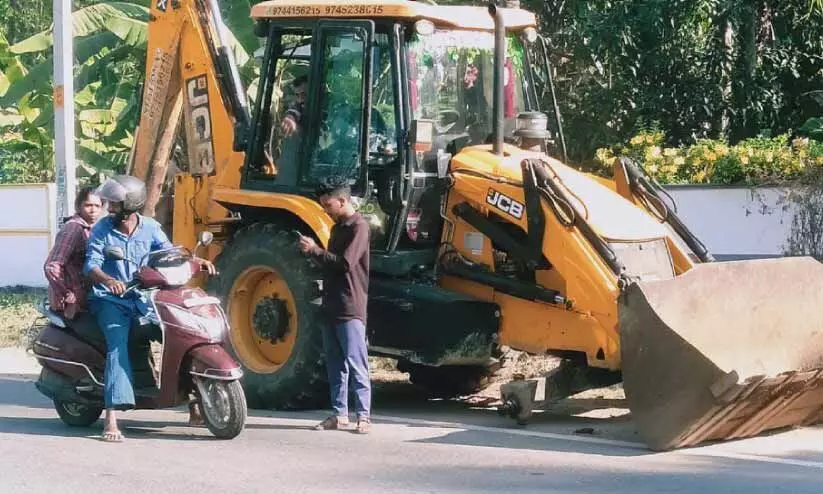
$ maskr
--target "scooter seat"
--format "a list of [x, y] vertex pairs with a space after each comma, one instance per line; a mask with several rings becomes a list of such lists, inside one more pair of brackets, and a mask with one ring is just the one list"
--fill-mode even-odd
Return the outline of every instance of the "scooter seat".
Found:
[[[77, 315], [73, 320], [67, 321], [67, 326], [66, 330], [75, 334], [81, 339], [91, 345], [102, 353], [106, 353], [107, 349], [105, 337], [93, 315], [87, 312], [84, 312]], [[142, 348], [151, 340], [159, 341], [161, 337], [160, 335], [159, 328], [153, 325], [144, 326], [138, 325], [135, 320], [132, 325], [129, 337], [129, 344], [130, 348]]]
[[105, 336], [100, 329], [95, 317], [88, 312], [81, 312], [73, 320], [69, 321], [68, 327], [70, 331], [74, 333], [82, 339], [103, 353], [107, 350]]

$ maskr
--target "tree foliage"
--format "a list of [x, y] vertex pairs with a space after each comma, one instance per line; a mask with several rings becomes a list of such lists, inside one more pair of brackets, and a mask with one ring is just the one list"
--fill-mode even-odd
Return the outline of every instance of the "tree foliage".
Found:
[[644, 127], [655, 126], [662, 130], [669, 145], [685, 144], [699, 138], [728, 139], [731, 143], [760, 134], [775, 135], [798, 129], [807, 119], [823, 113], [810, 96], [811, 91], [823, 89], [823, 12], [811, 8], [807, 0], [524, 0], [523, 5], [537, 12], [543, 33], [550, 38], [560, 101], [573, 159], [589, 160], [597, 148], [624, 142]]
[[[823, 134], [823, 17], [823, 0], [521, 0], [522, 5], [538, 14], [541, 32], [550, 40], [551, 58], [570, 156], [577, 163], [592, 161], [596, 150], [625, 143], [645, 128], [660, 129], [666, 147], [688, 146], [700, 139], [715, 139], [733, 146], [744, 139], [790, 134], [820, 139]], [[124, 162], [138, 115], [145, 60], [145, 24], [149, 0], [122, 0], [115, 2], [74, 0], [75, 71], [78, 159], [93, 170], [118, 169]], [[50, 179], [53, 155], [50, 27], [52, 20], [52, 0], [0, 0], [0, 180]], [[242, 65], [260, 44], [252, 33], [248, 0], [219, 1], [224, 19], [236, 38]], [[437, 3], [485, 3], [478, 0], [461, 1], [446, 0]], [[252, 70], [247, 66], [240, 73], [249, 78]]]

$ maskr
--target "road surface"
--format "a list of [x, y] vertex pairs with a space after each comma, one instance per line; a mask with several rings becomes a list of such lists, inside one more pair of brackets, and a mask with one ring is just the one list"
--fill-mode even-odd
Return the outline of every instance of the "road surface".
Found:
[[[823, 487], [823, 428], [800, 429], [765, 437], [665, 453], [650, 453], [633, 435], [630, 416], [597, 419], [568, 415], [539, 415], [527, 428], [518, 428], [492, 411], [448, 403], [402, 398], [405, 384], [400, 383], [376, 395], [373, 432], [367, 437], [341, 431], [318, 432], [308, 429], [325, 416], [322, 412], [280, 413], [251, 410], [246, 430], [234, 441], [213, 440], [206, 429], [187, 427], [185, 409], [129, 412], [122, 421], [126, 442], [112, 445], [98, 440], [101, 422], [89, 429], [72, 429], [62, 424], [50, 404], [33, 386], [35, 367], [18, 353], [0, 352], [0, 492], [5, 493], [185, 493], [331, 493], [431, 493], [454, 492], [488, 493], [611, 492], [764, 492], [819, 493]], [[590, 434], [574, 433], [590, 427]]]

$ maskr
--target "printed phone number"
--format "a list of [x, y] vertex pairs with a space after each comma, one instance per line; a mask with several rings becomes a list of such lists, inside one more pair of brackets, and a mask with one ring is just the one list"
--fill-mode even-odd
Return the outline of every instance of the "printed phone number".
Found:
[[364, 5], [348, 5], [344, 6], [327, 6], [323, 7], [301, 6], [277, 6], [269, 8], [269, 15], [274, 16], [286, 16], [335, 15], [376, 15], [384, 13], [384, 6]]

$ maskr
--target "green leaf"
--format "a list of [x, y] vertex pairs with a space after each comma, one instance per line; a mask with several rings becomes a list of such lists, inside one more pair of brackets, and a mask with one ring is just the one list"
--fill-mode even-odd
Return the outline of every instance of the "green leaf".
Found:
[[[22, 79], [12, 84], [0, 99], [0, 107], [6, 107], [16, 104], [18, 100], [26, 94], [35, 90], [44, 93], [51, 93], [53, 70], [53, 58], [49, 57], [36, 66]], [[116, 35], [107, 32], [88, 37], [77, 42], [75, 48], [76, 59], [83, 63], [95, 54], [101, 52], [104, 48], [117, 46], [120, 42]]]
[[[254, 34], [254, 23], [250, 16], [251, 4], [248, 0], [235, 0], [228, 2], [222, 2], [220, 8], [222, 17], [227, 27], [231, 32], [243, 48], [246, 53], [250, 53], [257, 49], [260, 45], [259, 39]], [[245, 65], [238, 62], [239, 65]]]
[[125, 151], [121, 148], [117, 149], [110, 149], [91, 139], [81, 139], [77, 148], [77, 158], [84, 163], [93, 169], [95, 173], [103, 173], [111, 175], [122, 172], [129, 157], [129, 151]]
[[9, 51], [15, 54], [19, 54], [44, 51], [51, 47], [53, 42], [53, 38], [50, 28], [49, 30], [38, 33], [9, 47]]
[[6, 150], [19, 152], [39, 149], [40, 145], [34, 142], [29, 141], [21, 139], [3, 143], [3, 149]]
[[49, 101], [41, 110], [38, 116], [32, 124], [33, 126], [37, 126], [38, 128], [53, 129], [54, 121], [55, 117], [53, 103]]
[[[107, 2], [88, 6], [73, 12], [72, 17], [73, 37], [78, 38], [87, 36], [103, 31], [110, 31], [129, 44], [140, 44], [145, 42], [149, 9], [141, 5], [123, 2]], [[53, 26], [47, 30], [36, 34], [10, 47], [11, 52], [17, 54], [44, 51], [53, 45]]]
[[122, 18], [111, 18], [106, 23], [106, 28], [117, 36], [127, 44], [131, 46], [144, 46], [147, 41], [148, 31], [146, 22], [132, 19]]
[[19, 59], [18, 57], [14, 57], [9, 60], [6, 68], [5, 75], [10, 83], [15, 83], [21, 80], [25, 77], [28, 72], [26, 68]]
[[116, 119], [116, 115], [112, 110], [104, 109], [92, 109], [90, 110], [83, 110], [78, 113], [78, 120], [91, 124], [108, 124], [113, 123]]
[[134, 53], [134, 49], [129, 46], [121, 46], [107, 52], [95, 55], [90, 58], [81, 66], [74, 79], [75, 88], [84, 87], [92, 82], [100, 80], [103, 74], [109, 67], [126, 58]]
[[107, 31], [95, 34], [79, 40], [75, 42], [74, 56], [76, 63], [83, 64], [94, 56], [102, 54], [107, 49], [112, 50], [122, 45], [123, 40], [114, 33]]
[[823, 118], [809, 118], [799, 130], [803, 134], [815, 139], [823, 140]]

